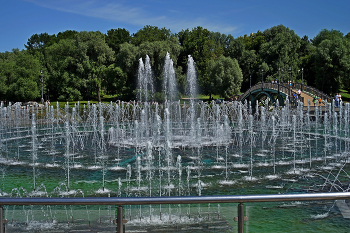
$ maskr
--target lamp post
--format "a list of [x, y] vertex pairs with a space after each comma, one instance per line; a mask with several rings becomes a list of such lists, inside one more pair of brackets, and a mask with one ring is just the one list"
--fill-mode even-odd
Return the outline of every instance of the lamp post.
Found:
[[251, 87], [251, 74], [250, 76], [250, 89]]
[[278, 88], [278, 92], [281, 90], [279, 90], [281, 79], [280, 72], [280, 68], [278, 68], [279, 74]]
[[[249, 99], [251, 99], [251, 95], [250, 97], [251, 93], [251, 74], [250, 77], [250, 82], [249, 95]], [[248, 100], [249, 106], [251, 106], [251, 102], [249, 101]]]
[[303, 86], [304, 88], [303, 79], [303, 67], [302, 70], [302, 89], [301, 87], [302, 91], [304, 91]]
[[264, 70], [262, 68], [262, 90], [263, 88], [263, 82], [264, 84], [263, 78], [263, 74]]
[[291, 102], [291, 67], [289, 67], [289, 98]]
[[41, 104], [45, 103], [44, 102], [43, 95], [43, 70], [40, 70], [41, 74], [40, 76], [41, 88]]

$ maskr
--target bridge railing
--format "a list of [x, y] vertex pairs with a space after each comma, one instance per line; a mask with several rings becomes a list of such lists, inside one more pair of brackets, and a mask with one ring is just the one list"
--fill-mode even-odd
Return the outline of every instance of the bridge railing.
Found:
[[[259, 83], [255, 85], [248, 89], [245, 93], [240, 96], [239, 100], [241, 101], [248, 95], [252, 92], [256, 90], [263, 89], [270, 89], [277, 90], [280, 92], [287, 94], [287, 95], [292, 97], [295, 93], [297, 96], [297, 92], [295, 92], [291, 87], [290, 89], [287, 83], [269, 83], [265, 82], [267, 83]], [[303, 100], [304, 99], [300, 100], [303, 101]], [[289, 92], [290, 90], [290, 94]]]
[[[313, 87], [305, 85], [306, 84], [302, 85], [301, 83], [294, 83], [292, 85], [294, 89], [298, 89], [302, 90], [302, 91], [310, 94], [310, 95], [319, 97], [323, 100], [327, 102], [331, 102], [332, 101], [332, 97], [317, 89]], [[287, 83], [284, 84], [288, 85]]]
[[256, 90], [261, 89], [267, 88], [269, 89], [280, 90], [278, 91], [286, 94], [289, 95], [289, 88], [291, 88], [290, 91], [291, 91], [290, 96], [292, 96], [298, 93], [293, 90], [298, 89], [299, 89], [307, 93], [312, 96], [316, 96], [321, 98], [322, 100], [326, 102], [330, 102], [332, 101], [332, 97], [317, 89], [316, 88], [298, 83], [294, 83], [291, 85], [288, 83], [258, 83], [250, 88], [243, 94], [241, 95], [239, 100], [243, 100], [247, 95]]

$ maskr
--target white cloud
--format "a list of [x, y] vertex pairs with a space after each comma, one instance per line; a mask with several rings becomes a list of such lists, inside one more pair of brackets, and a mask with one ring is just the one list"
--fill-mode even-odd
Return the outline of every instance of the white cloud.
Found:
[[183, 14], [176, 14], [177, 12], [173, 10], [165, 10], [162, 12], [170, 12], [170, 16], [166, 16], [153, 11], [149, 12], [145, 8], [133, 6], [131, 1], [127, 3], [120, 1], [92, 0], [88, 1], [80, 0], [25, 0], [41, 7], [47, 8], [60, 11], [83, 15], [86, 16], [106, 19], [111, 21], [122, 22], [141, 27], [148, 25], [170, 28], [173, 32], [177, 32], [183, 29], [191, 29], [198, 26], [205, 28], [211, 31], [217, 31], [228, 34], [237, 32], [238, 28], [234, 26], [221, 23], [222, 22], [213, 22], [212, 20], [205, 18], [191, 17], [191, 14], [187, 15], [184, 18]]

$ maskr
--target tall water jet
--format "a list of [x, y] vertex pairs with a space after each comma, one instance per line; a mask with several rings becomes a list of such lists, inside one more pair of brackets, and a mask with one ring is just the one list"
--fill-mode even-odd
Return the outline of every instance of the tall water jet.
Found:
[[198, 89], [197, 84], [197, 79], [195, 67], [195, 63], [193, 59], [190, 55], [188, 55], [188, 59], [187, 66], [188, 67], [187, 74], [187, 93], [190, 97], [190, 100], [194, 100], [197, 96]]
[[[22, 111], [16, 104], [8, 107], [0, 106], [0, 166], [2, 186], [0, 196], [16, 196], [21, 197], [45, 195], [54, 197], [63, 195], [72, 197], [81, 193], [87, 197], [96, 196], [140, 197], [147, 196], [156, 196], [264, 194], [269, 187], [269, 193], [297, 192], [331, 190], [349, 191], [348, 185], [350, 130], [349, 104], [339, 110], [326, 105], [326, 115], [320, 106], [316, 107], [315, 116], [309, 105], [307, 114], [300, 104], [297, 108], [280, 106], [271, 111], [267, 108], [261, 107], [253, 115], [247, 103], [235, 102], [222, 104], [194, 102], [196, 95], [188, 92], [190, 102], [171, 101], [170, 96], [166, 104], [154, 104], [137, 102], [103, 103], [96, 105], [89, 103], [82, 108], [77, 105], [71, 108], [67, 103], [64, 108], [52, 107], [42, 111], [36, 107], [29, 107]], [[224, 224], [225, 211], [202, 208], [201, 217], [194, 211], [198, 210], [191, 205], [181, 210], [182, 206], [172, 205], [166, 213], [166, 218], [172, 218], [171, 225], [181, 226], [188, 223], [199, 223], [205, 219], [212, 222], [214, 213]], [[145, 228], [161, 219], [161, 205], [156, 217], [156, 206], [148, 206], [137, 208], [125, 207], [130, 225], [135, 219], [140, 228]], [[11, 217], [13, 210], [20, 212], [26, 211], [27, 224], [33, 223], [34, 215], [23, 207], [5, 208], [5, 217]], [[73, 218], [74, 207], [64, 208], [65, 225]], [[303, 169], [300, 159], [310, 158], [310, 169]], [[192, 77], [194, 67], [189, 58], [189, 81]], [[52, 216], [45, 206], [39, 210], [46, 216]], [[101, 192], [101, 183], [110, 192]], [[54, 227], [59, 226], [59, 219], [54, 219]], [[210, 213], [206, 219], [204, 209]], [[90, 219], [94, 215], [87, 211]], [[103, 216], [102, 211], [98, 215], [99, 219]]]
[[139, 60], [138, 77], [137, 87], [138, 91], [138, 100], [141, 101], [145, 102], [150, 101], [153, 99], [154, 91], [153, 76], [151, 66], [150, 59], [148, 55], [146, 55], [145, 62], [144, 64], [141, 57]]
[[175, 71], [173, 66], [173, 62], [171, 58], [170, 59], [170, 54], [167, 52], [165, 59], [163, 71], [163, 88], [165, 95], [165, 102], [169, 101], [172, 102], [176, 100], [177, 91], [176, 82]]
[[34, 114], [32, 114], [32, 123], [31, 127], [32, 137], [32, 155], [33, 173], [33, 187], [34, 193], [36, 190], [36, 168], [37, 152], [38, 143], [37, 140], [37, 133], [36, 118]]
[[70, 145], [71, 141], [70, 128], [69, 123], [67, 120], [65, 123], [65, 144], [66, 146], [65, 151], [66, 149], [65, 154], [66, 171], [67, 187], [69, 192], [70, 190], [70, 168], [71, 170], [70, 163], [70, 155], [71, 157], [70, 150]]
[[195, 67], [195, 63], [193, 59], [190, 55], [188, 55], [188, 59], [187, 66], [188, 70], [187, 71], [187, 95], [189, 95], [190, 99], [190, 136], [192, 140], [192, 144], [195, 143], [193, 139], [194, 139], [196, 135], [195, 130], [196, 132], [195, 126], [196, 122], [195, 121], [195, 116], [196, 112], [195, 107], [195, 99], [197, 96], [197, 80]]

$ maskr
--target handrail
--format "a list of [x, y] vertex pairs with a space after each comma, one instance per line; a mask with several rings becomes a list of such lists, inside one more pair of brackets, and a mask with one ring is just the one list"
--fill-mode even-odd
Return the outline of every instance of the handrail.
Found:
[[243, 94], [239, 97], [239, 101], [240, 101], [246, 96], [250, 93], [255, 90], [266, 88], [271, 88], [269, 89], [277, 90], [282, 93], [286, 93], [288, 96], [288, 94], [290, 90], [291, 94], [292, 97], [295, 93], [297, 96], [297, 92], [295, 91], [291, 88], [285, 83], [259, 83], [251, 87]]
[[332, 97], [327, 94], [323, 92], [318, 89], [314, 88], [314, 87], [299, 83], [295, 83], [294, 86], [294, 88], [299, 89], [305, 92], [307, 92], [311, 94], [316, 96], [321, 97], [322, 100], [326, 100], [327, 102], [331, 102]]
[[3, 212], [2, 205], [118, 205], [117, 210], [117, 232], [123, 232], [123, 221], [124, 223], [122, 205], [135, 205], [158, 204], [189, 204], [212, 203], [239, 203], [238, 208], [238, 233], [244, 233], [244, 222], [246, 218], [244, 216], [244, 207], [243, 203], [256, 202], [270, 202], [293, 201], [308, 201], [331, 200], [337, 200], [350, 199], [350, 192], [334, 192], [332, 193], [312, 193], [290, 194], [269, 194], [247, 195], [214, 196], [184, 196], [162, 197], [91, 197], [69, 198], [44, 198], [40, 197], [26, 198], [0, 198], [0, 233], [3, 233], [3, 225], [8, 221], [3, 219]]
[[[258, 83], [250, 88], [240, 96], [240, 100], [248, 94], [253, 91], [262, 88], [267, 87], [275, 90], [279, 90], [280, 92], [287, 93], [289, 92], [289, 85], [291, 84], [285, 83]], [[332, 98], [332, 97], [317, 89], [313, 87], [298, 83], [294, 83], [293, 85], [292, 83], [291, 89], [292, 94], [297, 94], [296, 92], [292, 90], [293, 88], [295, 89], [299, 89], [303, 91], [319, 97], [321, 97], [322, 100], [326, 100], [327, 102], [331, 102]]]
[[45, 198], [41, 197], [25, 198], [0, 198], [0, 205], [135, 205], [158, 204], [189, 204], [212, 203], [232, 203], [255, 202], [269, 202], [292, 201], [328, 200], [350, 199], [350, 192], [336, 192], [334, 193], [314, 193], [292, 194], [272, 194], [250, 195], [240, 195], [218, 196], [188, 196], [156, 197], [91, 197], [69, 198]]

